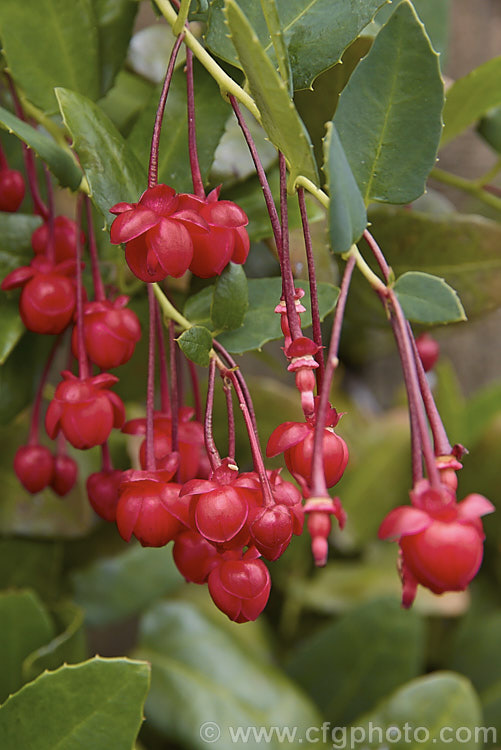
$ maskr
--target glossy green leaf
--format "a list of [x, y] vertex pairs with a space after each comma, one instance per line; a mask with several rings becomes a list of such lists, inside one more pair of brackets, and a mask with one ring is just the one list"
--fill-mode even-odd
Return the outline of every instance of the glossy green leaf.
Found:
[[485, 725], [495, 727], [498, 733], [501, 732], [501, 646], [499, 638], [499, 629], [501, 625], [501, 613], [497, 610], [491, 613], [484, 613], [481, 619], [473, 614], [462, 622], [453, 640], [451, 657], [448, 661], [448, 666], [469, 678], [478, 692], [482, 705]]
[[464, 310], [456, 291], [441, 278], [420, 272], [407, 272], [398, 278], [394, 286], [394, 290], [407, 318], [413, 322], [434, 324], [439, 323], [448, 323], [466, 320]]
[[51, 613], [55, 621], [58, 631], [54, 638], [31, 653], [24, 661], [22, 667], [23, 682], [27, 682], [32, 680], [46, 669], [55, 669], [64, 664], [73, 664], [83, 661], [87, 654], [86, 640], [83, 628], [83, 611], [71, 602], [65, 602], [56, 606]]
[[19, 314], [19, 306], [16, 299], [9, 299], [4, 293], [0, 297], [0, 365], [3, 365], [12, 351], [15, 347], [26, 330]]
[[377, 599], [352, 609], [349, 613], [320, 630], [297, 646], [287, 664], [287, 672], [310, 696], [334, 726], [344, 726], [361, 713], [373, 707], [376, 703], [403, 683], [417, 676], [422, 668], [424, 652], [424, 623], [415, 612], [406, 612], [395, 599]]
[[16, 135], [26, 144], [31, 147], [46, 164], [54, 175], [59, 181], [62, 187], [68, 187], [73, 190], [77, 190], [82, 178], [82, 172], [71, 153], [59, 145], [51, 138], [43, 134], [4, 108], [0, 107], [0, 125]]
[[[212, 722], [218, 748], [228, 750], [236, 745], [230, 731], [237, 727], [298, 727], [298, 733], [304, 732], [305, 727], [314, 726], [322, 720], [309, 701], [286, 676], [231, 634], [231, 630], [209, 619], [193, 605], [183, 602], [162, 602], [145, 614], [141, 622], [137, 655], [152, 662], [152, 685], [145, 709], [147, 720], [165, 736], [191, 748], [206, 748], [210, 727], [203, 731], [206, 722]], [[267, 746], [274, 750], [284, 746], [274, 734]], [[231, 627], [238, 628], [253, 628], [252, 624]], [[317, 746], [323, 750], [327, 746], [320, 741]]]
[[[358, 0], [348, 3], [329, 0], [313, 0], [305, 4], [303, 0], [277, 0], [277, 6], [292, 67], [294, 89], [308, 89], [317, 75], [339, 61], [344, 51], [371, 20], [379, 7], [384, 4], [384, 0]], [[227, 34], [223, 12], [224, 0], [213, 0], [210, 6], [207, 39], [208, 46], [219, 56], [235, 65], [239, 65], [239, 58]], [[260, 0], [246, 0], [239, 3], [245, 12], [263, 48], [275, 59], [273, 47], [261, 8]]]
[[[440, 55], [440, 61], [442, 69], [444, 69], [444, 65], [447, 60], [447, 53], [451, 7], [451, 0], [441, 0], [437, 3], [435, 0], [412, 0], [412, 3], [419, 17], [424, 25], [433, 47]], [[395, 9], [395, 3], [392, 5], [386, 5], [378, 12], [375, 18], [376, 23], [383, 25]]]
[[490, 60], [476, 68], [466, 76], [458, 80], [448, 89], [443, 113], [444, 121], [444, 126], [440, 146], [444, 145], [462, 132], [493, 108], [501, 105], [501, 94], [499, 83], [501, 76], [501, 56]]
[[[482, 743], [475, 740], [476, 730], [482, 723], [482, 715], [479, 700], [469, 681], [462, 676], [451, 672], [437, 672], [417, 679], [403, 686], [371, 712], [352, 722], [360, 736], [365, 731], [364, 747], [368, 750], [380, 749], [389, 745], [396, 750], [409, 750], [430, 749], [445, 750], [454, 745], [456, 736], [461, 740], [461, 747], [467, 750], [480, 750]], [[405, 726], [409, 727], [408, 736], [405, 736]], [[377, 728], [381, 729], [382, 736], [381, 740]], [[421, 730], [416, 728], [425, 728], [427, 735]], [[374, 729], [370, 735], [371, 725]], [[461, 729], [458, 735], [454, 734]]]
[[[283, 336], [280, 325], [280, 316], [274, 312], [275, 305], [279, 303], [281, 294], [281, 279], [279, 277], [264, 279], [248, 279], [249, 303], [249, 309], [245, 316], [242, 327], [237, 330], [220, 334], [217, 338], [230, 353], [241, 353], [261, 348], [267, 342], [275, 339], [279, 339]], [[321, 319], [325, 318], [334, 308], [337, 301], [339, 290], [331, 284], [319, 283], [318, 288], [319, 303]], [[302, 316], [302, 325], [304, 329], [311, 325], [311, 316], [309, 312], [309, 292], [306, 293], [302, 301], [307, 310]], [[305, 289], [309, 287], [306, 282], [295, 280], [295, 286]]]
[[0, 589], [13, 588], [29, 588], [33, 590], [44, 600], [54, 600], [59, 590], [62, 565], [62, 546], [60, 542], [34, 540], [18, 538], [0, 540]]
[[247, 278], [241, 265], [230, 263], [218, 278], [214, 287], [211, 308], [211, 317], [213, 325], [216, 330], [231, 330], [239, 328], [242, 324], [249, 306], [248, 297]]
[[15, 0], [2, 0], [0, 7], [0, 35], [8, 65], [14, 80], [31, 102], [45, 111], [57, 112], [57, 105], [53, 88], [59, 86], [71, 89], [92, 99], [98, 98], [100, 91], [98, 36], [91, 0], [38, 0], [20, 4]]
[[172, 560], [172, 551], [170, 547], [159, 549], [145, 548], [135, 544], [126, 548], [120, 555], [98, 559], [83, 569], [72, 571], [73, 598], [84, 610], [86, 623], [93, 626], [99, 626], [122, 620], [144, 610], [154, 600], [171, 592], [179, 586], [183, 581]]
[[134, 22], [139, 6], [135, 0], [91, 0], [97, 25], [99, 59], [101, 72], [100, 85], [100, 92], [103, 96], [112, 86], [116, 75], [122, 66], [126, 56]]
[[325, 144], [325, 157], [324, 170], [326, 174], [330, 197], [329, 214], [329, 228], [331, 247], [334, 253], [345, 253], [360, 239], [367, 225], [367, 215], [363, 199], [350, 167], [335, 127], [332, 123], [329, 123]]
[[292, 186], [299, 175], [303, 175], [314, 182], [318, 181], [317, 169], [309, 136], [289, 96], [286, 83], [280, 78], [273, 64], [261, 45], [247, 19], [234, 0], [225, 0], [225, 11], [233, 43], [236, 49], [250, 89], [261, 115], [262, 124], [273, 144], [284, 154], [290, 169], [290, 182]]
[[117, 128], [124, 136], [128, 136], [135, 122], [151, 97], [153, 87], [150, 82], [139, 76], [126, 70], [122, 70], [117, 75], [114, 86], [108, 91], [105, 97], [100, 100], [99, 105]]
[[3, 750], [18, 750], [23, 747], [32, 750], [75, 750], [79, 748], [91, 748], [95, 750], [130, 750], [141, 726], [143, 705], [149, 686], [149, 664], [123, 658], [107, 659], [96, 657], [84, 663], [72, 666], [64, 666], [54, 672], [45, 672], [9, 699], [0, 709], [0, 745]]
[[141, 165], [125, 141], [110, 120], [98, 106], [85, 97], [73, 91], [58, 88], [56, 94], [65, 123], [73, 139], [73, 145], [78, 155], [88, 181], [93, 202], [103, 214], [107, 223], [112, 219], [108, 209], [120, 201], [136, 202], [146, 187], [146, 166]]
[[0, 703], [21, 687], [24, 682], [22, 671], [22, 665], [24, 660], [31, 652], [50, 641], [55, 636], [55, 629], [50, 617], [38, 596], [30, 590], [0, 592], [0, 619], [2, 635], [0, 642], [0, 662], [2, 666], [0, 673]]
[[278, 11], [276, 0], [261, 0], [261, 8], [267, 28], [275, 58], [277, 62], [277, 69], [283, 81], [287, 84], [290, 96], [293, 90], [293, 80], [291, 64]]
[[209, 364], [213, 338], [211, 333], [205, 326], [196, 325], [186, 331], [177, 339], [179, 346], [188, 359], [201, 366], [206, 368]]
[[495, 108], [490, 111], [481, 119], [477, 129], [479, 133], [491, 147], [501, 154], [501, 106]]
[[405, 0], [400, 3], [388, 22], [378, 34], [367, 57], [361, 61], [341, 95], [334, 120], [339, 136], [357, 183], [366, 202], [377, 201], [397, 204], [412, 201], [423, 193], [426, 179], [434, 164], [442, 129], [441, 114], [443, 103], [443, 85], [440, 73], [437, 54], [433, 51], [426, 33], [411, 4]]
[[[193, 187], [189, 159], [188, 145], [186, 87], [186, 77], [183, 69], [178, 69], [173, 75], [163, 122], [159, 148], [158, 177], [159, 182], [171, 185], [179, 192], [193, 192]], [[194, 63], [195, 109], [197, 132], [197, 147], [202, 178], [206, 183], [217, 146], [222, 135], [231, 110], [227, 102], [221, 97], [218, 85], [200, 64]], [[148, 164], [151, 140], [161, 87], [155, 89], [148, 103], [136, 123], [128, 139], [128, 143], [141, 163]]]

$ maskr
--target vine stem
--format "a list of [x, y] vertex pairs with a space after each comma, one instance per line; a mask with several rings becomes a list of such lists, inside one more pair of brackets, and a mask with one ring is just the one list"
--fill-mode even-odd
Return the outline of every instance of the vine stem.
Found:
[[82, 253], [81, 230], [82, 208], [82, 196], [77, 200], [77, 218], [76, 263], [76, 315], [77, 337], [78, 356], [79, 378], [83, 380], [90, 377], [89, 365], [85, 345], [84, 336], [83, 293], [82, 270]]
[[158, 158], [159, 144], [162, 124], [166, 102], [173, 74], [178, 53], [184, 38], [184, 32], [177, 37], [177, 38], [171, 53], [157, 110], [154, 126], [151, 144], [148, 174], [148, 187], [151, 188], [156, 186], [158, 182]]
[[206, 406], [204, 421], [204, 435], [205, 445], [212, 471], [215, 471], [221, 464], [221, 459], [214, 440], [213, 431], [213, 415], [214, 393], [215, 382], [216, 360], [213, 356], [209, 364], [208, 389], [207, 393]]
[[326, 193], [315, 185], [311, 180], [300, 174], [296, 179], [295, 183], [295, 187], [302, 187], [308, 191], [311, 195], [315, 197], [320, 204], [325, 208], [328, 209], [330, 204], [330, 199], [327, 193]]
[[104, 301], [106, 298], [104, 286], [100, 272], [96, 240], [93, 224], [91, 203], [87, 195], [85, 198], [85, 204], [87, 225], [88, 237], [88, 245], [91, 262], [91, 267], [94, 291], [94, 299], [100, 302]]
[[41, 406], [43, 391], [46, 382], [57, 350], [63, 335], [59, 334], [53, 344], [50, 351], [43, 369], [33, 404], [30, 425], [28, 441], [29, 446], [38, 444], [38, 438]]
[[315, 343], [320, 349], [315, 355], [315, 359], [319, 366], [316, 371], [317, 392], [320, 392], [324, 375], [324, 368], [323, 347], [318, 298], [318, 293], [316, 277], [316, 273], [313, 250], [310, 229], [308, 219], [304, 192], [304, 188], [300, 187], [297, 191], [298, 200], [303, 230], [304, 239], [307, 262], [310, 294], [312, 322], [313, 339]]
[[[228, 75], [224, 71], [198, 41], [190, 31], [185, 29], [182, 33], [184, 34], [184, 43], [192, 51], [195, 56], [218, 84], [223, 95], [232, 95], [245, 106], [258, 121], [261, 119], [259, 111], [252, 97], [248, 94]], [[168, 0], [156, 0], [156, 4], [164, 17], [173, 29], [179, 17], [178, 16]]]
[[146, 471], [156, 471], [156, 463], [154, 447], [154, 408], [155, 386], [155, 329], [156, 305], [154, 291], [151, 284], [147, 284], [148, 296], [149, 320], [148, 355], [147, 391], [146, 400]]
[[325, 372], [316, 416], [311, 475], [311, 492], [314, 497], [328, 497], [328, 493], [323, 465], [323, 440], [325, 424], [325, 417], [328, 406], [331, 386], [334, 373], [338, 365], [338, 351], [343, 319], [350, 283], [357, 259], [355, 254], [351, 254], [346, 263], [335, 313], [330, 343], [327, 358]]
[[158, 285], [157, 283], [152, 283], [151, 286], [162, 311], [162, 313], [166, 319], [171, 320], [178, 324], [183, 330], [187, 330], [192, 327], [192, 323], [184, 317], [182, 315], [171, 303]]
[[430, 172], [430, 177], [444, 184], [457, 188], [474, 196], [486, 204], [501, 212], [501, 199], [482, 187], [477, 181], [472, 181], [454, 174], [448, 172], [437, 167]]
[[200, 169], [196, 139], [196, 128], [193, 71], [193, 53], [188, 47], [186, 50], [186, 69], [187, 91], [188, 129], [188, 135], [189, 157], [192, 176], [193, 189], [196, 196], [202, 199], [206, 197]]

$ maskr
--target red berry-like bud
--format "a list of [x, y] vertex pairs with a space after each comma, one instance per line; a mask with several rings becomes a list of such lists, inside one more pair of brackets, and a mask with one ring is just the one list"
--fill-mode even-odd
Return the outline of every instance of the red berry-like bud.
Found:
[[119, 380], [116, 377], [106, 373], [90, 378], [80, 379], [67, 370], [62, 373], [63, 380], [56, 388], [55, 395], [47, 410], [45, 424], [48, 435], [53, 440], [61, 429], [66, 438], [75, 448], [86, 449], [105, 443], [113, 427], [121, 427], [124, 421], [125, 411], [121, 399], [108, 388]]
[[268, 600], [271, 586], [270, 574], [261, 559], [245, 559], [239, 560], [225, 560], [211, 571], [208, 581], [209, 591], [216, 606], [227, 615], [230, 619], [239, 623], [255, 620], [263, 610]]
[[88, 477], [86, 485], [89, 502], [96, 514], [107, 521], [112, 522], [116, 521], [116, 510], [119, 499], [119, 488], [122, 478], [122, 472], [118, 470], [104, 470], [92, 474]]
[[178, 498], [181, 485], [168, 483], [173, 473], [157, 471], [130, 471], [124, 473], [119, 490], [119, 500], [116, 511], [116, 521], [119, 532], [123, 539], [128, 542], [133, 534], [138, 539], [142, 546], [155, 547], [160, 547], [165, 545], [175, 537], [182, 527], [181, 523], [171, 512], [172, 506]]
[[32, 494], [36, 494], [48, 486], [51, 481], [54, 469], [54, 458], [49, 449], [44, 446], [38, 445], [29, 445], [20, 447], [16, 453], [14, 460], [14, 470], [21, 484]]
[[[56, 216], [54, 220], [54, 239], [55, 261], [58, 263], [67, 260], [74, 260], [76, 255], [78, 232], [78, 227], [74, 221], [65, 216]], [[33, 250], [36, 255], [48, 255], [49, 251], [49, 226], [47, 221], [33, 232], [31, 240]], [[80, 231], [80, 242], [83, 247], [85, 241], [85, 235], [83, 231]]]
[[252, 543], [265, 558], [271, 561], [278, 559], [289, 545], [293, 532], [293, 522], [290, 511], [286, 506], [278, 504], [267, 508], [261, 508], [253, 510], [252, 515], [252, 519], [249, 524]]
[[220, 556], [215, 547], [195, 531], [187, 530], [178, 534], [175, 539], [173, 549], [173, 559], [179, 571], [187, 581], [201, 584], [206, 582], [211, 571], [219, 562]]
[[428, 333], [422, 333], [416, 340], [416, 346], [425, 372], [430, 371], [436, 363], [439, 357], [440, 351], [440, 347], [437, 341]]
[[25, 183], [23, 175], [18, 171], [8, 168], [0, 169], [0, 211], [7, 212], [16, 212], [20, 206], [23, 200], [25, 192]]
[[[323, 461], [326, 485], [332, 487], [341, 479], [347, 464], [349, 455], [345, 441], [331, 429], [327, 428], [324, 430], [323, 449]], [[314, 434], [312, 429], [305, 439], [300, 443], [285, 451], [284, 456], [287, 467], [291, 473], [301, 476], [309, 485], [311, 481], [311, 469], [313, 452]]]
[[67, 455], [55, 455], [54, 462], [54, 472], [51, 480], [50, 485], [54, 492], [60, 496], [64, 496], [69, 493], [76, 483], [78, 472], [78, 466], [74, 459]]
[[[136, 313], [124, 307], [130, 298], [121, 295], [114, 302], [106, 301], [86, 302], [83, 307], [83, 326], [85, 350], [91, 361], [103, 370], [108, 370], [126, 363], [132, 357], [135, 347], [141, 336], [141, 328]], [[74, 356], [78, 358], [78, 338], [76, 325], [72, 335], [72, 349]]]
[[230, 486], [223, 486], [194, 498], [194, 521], [197, 529], [202, 536], [212, 542], [221, 544], [233, 540], [246, 522], [248, 514], [248, 507], [245, 497], [242, 497], [238, 490]]

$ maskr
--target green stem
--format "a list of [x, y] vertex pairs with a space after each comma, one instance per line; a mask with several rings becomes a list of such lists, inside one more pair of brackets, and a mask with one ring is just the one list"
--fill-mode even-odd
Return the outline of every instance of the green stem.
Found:
[[178, 36], [183, 31], [186, 21], [187, 21], [191, 3], [191, 0], [181, 0], [181, 3], [176, 21], [172, 27], [173, 35]]
[[192, 328], [193, 324], [185, 318], [181, 314], [171, 303], [167, 298], [160, 288], [157, 283], [153, 283], [152, 285], [154, 293], [162, 310], [163, 315], [170, 320], [172, 320], [185, 330]]
[[358, 269], [366, 279], [374, 290], [386, 297], [387, 295], [387, 288], [383, 281], [374, 273], [362, 256], [356, 245], [352, 245], [351, 249], [342, 257], [346, 260], [351, 256], [355, 256], [356, 264]]
[[480, 187], [484, 186], [491, 182], [498, 174], [501, 170], [501, 158], [499, 158], [490, 170], [489, 170], [473, 182]]
[[[259, 121], [261, 121], [260, 113], [253, 99], [229, 76], [223, 70], [208, 53], [191, 32], [186, 29], [184, 42], [192, 51], [195, 56], [219, 85], [221, 91], [224, 96], [231, 94], [247, 108], [254, 116]], [[156, 0], [156, 4], [167, 21], [173, 29], [178, 19], [178, 16], [170, 4], [168, 0]]]
[[327, 209], [329, 208], [330, 200], [329, 196], [325, 192], [319, 188], [310, 180], [303, 175], [299, 175], [295, 181], [295, 187], [302, 187], [315, 197], [322, 206]]
[[[433, 179], [453, 187], [457, 188], [474, 196], [486, 204], [501, 212], [501, 199], [484, 190], [480, 184], [476, 181], [472, 181], [445, 171], [438, 168], [434, 168], [430, 175]], [[482, 176], [482, 183], [484, 179]]]

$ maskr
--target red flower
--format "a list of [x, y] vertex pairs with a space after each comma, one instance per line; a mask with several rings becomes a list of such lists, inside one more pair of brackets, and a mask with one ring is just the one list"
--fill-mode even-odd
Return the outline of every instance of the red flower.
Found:
[[50, 484], [54, 470], [54, 458], [51, 452], [45, 446], [37, 445], [26, 445], [19, 448], [16, 453], [14, 460], [14, 470], [19, 480], [26, 490], [32, 494], [38, 493]]
[[16, 212], [20, 206], [23, 200], [25, 192], [25, 184], [23, 175], [19, 171], [8, 168], [0, 169], [0, 211], [9, 212]]
[[415, 598], [417, 585], [421, 584], [436, 594], [464, 590], [477, 573], [482, 561], [484, 535], [480, 517], [494, 511], [494, 506], [480, 494], [471, 494], [457, 504], [453, 490], [442, 484], [440, 489], [433, 488], [427, 480], [420, 480], [410, 494], [412, 506], [401, 506], [391, 511], [383, 521], [379, 530], [379, 538], [399, 542], [401, 553], [400, 571], [403, 584], [403, 607], [409, 607]]
[[192, 233], [193, 247], [193, 258], [189, 266], [190, 270], [198, 277], [207, 278], [220, 274], [230, 261], [239, 264], [245, 263], [249, 251], [250, 241], [245, 227], [248, 223], [248, 217], [240, 207], [231, 201], [224, 200], [219, 201], [220, 186], [209, 194], [205, 200], [190, 194], [179, 194], [180, 204], [184, 209], [196, 211], [208, 225], [209, 233]]
[[116, 511], [116, 521], [119, 532], [123, 539], [128, 542], [133, 534], [138, 539], [142, 546], [155, 547], [160, 547], [165, 545], [174, 538], [181, 529], [182, 525], [172, 512], [173, 508], [179, 500], [179, 492], [181, 485], [169, 483], [174, 471], [139, 471], [131, 470], [123, 473], [119, 491], [119, 499]]
[[4, 290], [9, 290], [19, 287], [23, 287], [19, 303], [19, 311], [24, 324], [27, 329], [40, 334], [59, 334], [66, 328], [72, 319], [76, 304], [75, 286], [72, 278], [75, 271], [75, 261], [67, 261], [53, 265], [42, 257], [33, 260], [29, 266], [20, 267], [11, 272], [3, 281], [0, 288]]
[[[74, 221], [65, 216], [56, 216], [54, 220], [54, 241], [55, 259], [57, 263], [67, 260], [71, 260], [75, 259], [77, 246], [78, 232], [78, 227]], [[47, 255], [49, 250], [49, 227], [48, 222], [45, 222], [34, 231], [31, 238], [31, 242], [34, 253], [38, 255]], [[82, 247], [85, 242], [85, 236], [84, 232], [80, 230], [80, 240]]]
[[108, 372], [81, 380], [69, 371], [62, 372], [63, 380], [56, 388], [55, 395], [47, 410], [45, 421], [47, 433], [52, 440], [62, 430], [66, 438], [75, 448], [86, 449], [105, 443], [113, 427], [121, 428], [125, 415], [123, 403], [117, 394], [108, 389], [119, 380]]
[[137, 203], [118, 203], [109, 210], [117, 216], [111, 226], [110, 237], [113, 244], [126, 243], [125, 253], [127, 262], [132, 272], [140, 279], [146, 282], [160, 281], [168, 276], [179, 277], [185, 273], [191, 263], [193, 255], [192, 233], [208, 231], [207, 223], [193, 210], [181, 207], [179, 198], [171, 187], [161, 184], [145, 191]]
[[[124, 307], [130, 299], [125, 296], [120, 296], [112, 302], [108, 300], [88, 302], [83, 305], [83, 326], [85, 350], [91, 361], [103, 370], [108, 370], [126, 363], [132, 357], [135, 347], [141, 336], [141, 328], [136, 313]], [[76, 325], [72, 335], [72, 348], [74, 356], [78, 357], [78, 339]]]
[[208, 580], [209, 591], [216, 606], [232, 620], [241, 623], [255, 620], [261, 614], [268, 600], [271, 586], [270, 574], [263, 562], [255, 558], [257, 554], [255, 550], [251, 549], [240, 559], [225, 559], [210, 572]]

